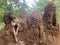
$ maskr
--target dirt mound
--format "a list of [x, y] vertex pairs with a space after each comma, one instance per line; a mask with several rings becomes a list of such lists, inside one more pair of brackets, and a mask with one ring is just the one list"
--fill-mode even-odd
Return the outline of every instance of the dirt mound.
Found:
[[[42, 24], [42, 17], [39, 12], [36, 12], [35, 11], [30, 15], [25, 22], [23, 22], [25, 19], [23, 18], [22, 22], [20, 22], [20, 24], [21, 26], [24, 26], [23, 28], [23, 31], [19, 33], [19, 39], [25, 42], [26, 45], [41, 45], [43, 43], [43, 44], [46, 44], [44, 42], [45, 41], [45, 38], [44, 37], [45, 35], [44, 35], [44, 31], [42, 27], [43, 27], [43, 24]], [[27, 28], [24, 28], [25, 26], [29, 26]], [[21, 25], [22, 23], [23, 25]], [[37, 17], [36, 17], [37, 16]], [[22, 22], [23, 22], [23, 23]]]
[[[13, 30], [15, 30], [13, 29], [15, 25], [14, 24], [18, 22], [15, 16], [11, 15], [10, 13], [5, 14], [5, 16], [4, 16], [4, 23], [5, 23], [5, 26], [4, 29], [0, 31], [0, 45], [16, 45], [15, 38], [14, 36]], [[14, 21], [15, 23], [13, 23]], [[16, 19], [16, 22], [15, 19]], [[9, 14], [10, 14], [10, 15]]]
[[23, 13], [22, 19], [20, 16], [19, 18], [14, 16], [12, 15], [14, 14], [7, 13], [6, 15], [5, 13], [4, 20], [5, 26], [3, 30], [0, 31], [0, 45], [54, 45], [54, 43], [59, 32], [59, 26], [57, 22], [56, 16], [56, 12], [55, 5], [53, 2], [49, 2], [48, 5], [46, 5], [45, 11], [43, 17], [42, 16], [40, 13], [41, 12], [36, 11], [32, 11], [34, 12], [28, 17], [25, 17]]
[[56, 12], [56, 7], [54, 3], [53, 2], [49, 2], [46, 6], [45, 11], [43, 16], [43, 20], [45, 28], [44, 29], [46, 33], [48, 44], [48, 45], [54, 42], [55, 40], [55, 39], [59, 33], [59, 24], [57, 23]]
[[[0, 37], [3, 37], [1, 38], [1, 43], [3, 41], [3, 44], [0, 45], [3, 45], [6, 44], [6, 45], [15, 45], [19, 41], [19, 43], [24, 42], [25, 45], [40, 45], [42, 43], [44, 44], [44, 41], [43, 40], [44, 40], [44, 37], [43, 36], [44, 36], [43, 29], [42, 27], [43, 25], [41, 23], [42, 23], [42, 18], [40, 19], [40, 15], [38, 16], [39, 17], [39, 21], [38, 18], [36, 19], [34, 15], [32, 18], [31, 17], [29, 18], [27, 17], [27, 18], [19, 18], [19, 19], [11, 15], [5, 15], [4, 19], [5, 20], [4, 23], [5, 23], [5, 28], [4, 28], [4, 31], [1, 32], [4, 32], [2, 36], [2, 33], [1, 33], [1, 36]], [[9, 17], [11, 17], [11, 21]], [[17, 31], [17, 29], [19, 30]], [[35, 14], [32, 14], [35, 15]], [[33, 20], [32, 19], [33, 18]], [[18, 20], [20, 20], [18, 21]], [[7, 22], [7, 21], [9, 21]], [[18, 24], [20, 24], [18, 25]], [[38, 24], [36, 25], [36, 24]], [[20, 27], [18, 28], [18, 27]], [[8, 20], [7, 20], [8, 19]], [[10, 21], [9, 20], [10, 20]], [[33, 22], [33, 23], [32, 23]], [[18, 34], [18, 35], [17, 35]], [[20, 44], [19, 45], [20, 45]]]

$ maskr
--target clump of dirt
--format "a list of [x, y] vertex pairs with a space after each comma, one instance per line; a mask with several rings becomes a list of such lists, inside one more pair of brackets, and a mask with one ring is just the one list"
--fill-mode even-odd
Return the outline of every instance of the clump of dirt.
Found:
[[[17, 31], [18, 25], [19, 23], [17, 22], [19, 22], [17, 18], [9, 13], [8, 13], [4, 15], [4, 22], [5, 26], [3, 30], [0, 31], [0, 45], [16, 45], [16, 37], [14, 37], [18, 34], [15, 35], [15, 30], [17, 33], [16, 29]], [[17, 26], [16, 27], [16, 25], [17, 25]]]
[[[52, 43], [55, 41], [55, 39], [59, 33], [59, 24], [57, 23], [56, 12], [56, 7], [54, 3], [52, 2], [50, 2], [46, 5], [45, 10], [43, 17], [43, 20], [45, 28], [44, 29], [47, 37], [47, 41], [51, 44]], [[49, 44], [48, 43], [48, 45], [49, 45]], [[51, 43], [50, 43], [50, 42], [51, 42]]]
[[[23, 26], [24, 26], [23, 28], [23, 31], [19, 33], [19, 39], [25, 42], [25, 45], [41, 45], [42, 43], [45, 44], [44, 42], [45, 40], [45, 36], [43, 28], [42, 19], [42, 17], [39, 12], [35, 11], [28, 17], [27, 18], [26, 22], [25, 20], [24, 22], [25, 19], [23, 18], [21, 23], [20, 21], [20, 25]], [[26, 28], [24, 28], [26, 26], [29, 26]], [[36, 18], [36, 16], [37, 16], [37, 17]], [[24, 25], [21, 25], [22, 24]]]
[[4, 17], [4, 23], [6, 24], [10, 24], [13, 19], [15, 19], [15, 15], [14, 17], [13, 14], [10, 12], [9, 12], [5, 14]]

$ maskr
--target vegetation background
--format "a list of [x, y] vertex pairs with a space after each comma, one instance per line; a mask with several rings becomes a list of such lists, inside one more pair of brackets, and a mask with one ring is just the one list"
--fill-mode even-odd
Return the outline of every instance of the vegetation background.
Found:
[[6, 12], [12, 12], [14, 15], [19, 16], [21, 9], [25, 9], [28, 14], [30, 14], [33, 10], [37, 10], [41, 12], [43, 16], [44, 10], [44, 8], [47, 3], [51, 1], [55, 1], [54, 2], [56, 5], [56, 9], [57, 11], [56, 12], [58, 20], [60, 21], [60, 0], [32, 0], [33, 2], [30, 1], [31, 4], [32, 3], [30, 6], [28, 3], [30, 2], [28, 0], [0, 0], [0, 28], [1, 30], [4, 26], [3, 21], [3, 17]]

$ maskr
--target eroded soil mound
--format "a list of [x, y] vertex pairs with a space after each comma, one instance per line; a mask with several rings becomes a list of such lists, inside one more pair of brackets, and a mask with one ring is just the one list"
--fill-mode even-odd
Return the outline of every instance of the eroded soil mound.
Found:
[[[20, 17], [20, 18], [13, 16], [13, 14], [7, 13], [7, 14], [5, 14], [5, 16], [4, 16], [4, 23], [5, 23], [5, 26], [3, 30], [0, 31], [0, 45], [57, 45], [57, 43], [59, 43], [60, 42], [58, 37], [59, 37], [59, 24], [57, 23], [57, 19], [56, 19], [56, 12], [55, 12], [56, 9], [55, 9], [55, 4], [53, 2], [49, 2], [48, 5], [46, 5], [45, 12], [43, 16], [38, 11], [35, 11], [29, 17], [22, 17], [22, 18]], [[58, 42], [57, 41], [58, 41]], [[59, 45], [59, 44], [58, 45]]]

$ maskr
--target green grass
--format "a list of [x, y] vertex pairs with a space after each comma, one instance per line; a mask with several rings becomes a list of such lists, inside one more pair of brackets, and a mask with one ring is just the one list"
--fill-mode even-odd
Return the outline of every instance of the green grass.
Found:
[[58, 20], [60, 21], [60, 12], [58, 12], [57, 15]]
[[60, 22], [60, 15], [58, 15], [58, 18]]
[[0, 23], [0, 30], [4, 28], [4, 24], [2, 23]]

